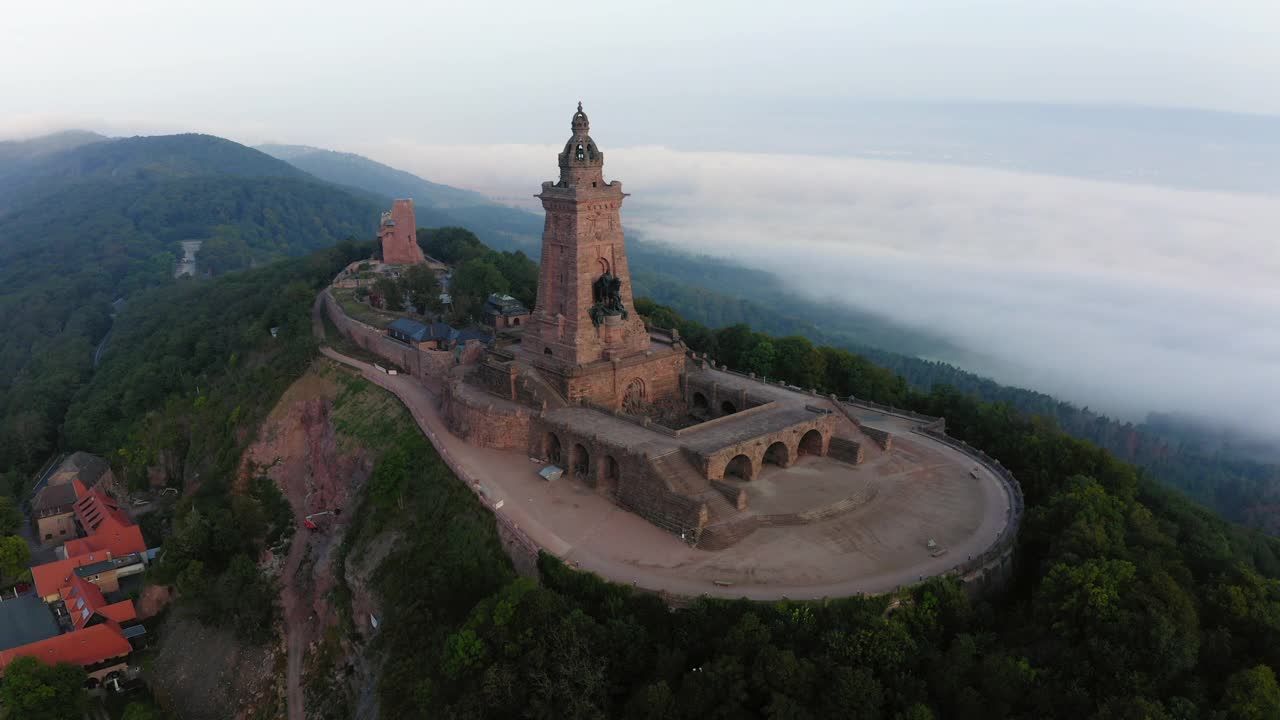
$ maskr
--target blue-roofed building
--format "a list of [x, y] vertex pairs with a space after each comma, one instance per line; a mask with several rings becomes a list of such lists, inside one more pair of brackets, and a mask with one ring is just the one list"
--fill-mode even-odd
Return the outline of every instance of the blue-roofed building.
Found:
[[387, 329], [388, 336], [399, 341], [416, 347], [420, 347], [429, 340], [430, 332], [429, 328], [424, 324], [404, 318], [399, 318], [390, 323]]
[[454, 330], [450, 336], [449, 343], [451, 347], [465, 346], [468, 341], [474, 340], [482, 343], [487, 344], [492, 340], [492, 335], [487, 331], [479, 329], [465, 329], [461, 330]]
[[427, 324], [405, 318], [399, 318], [392, 322], [387, 329], [388, 336], [398, 341], [420, 349], [449, 349], [451, 336], [456, 332], [448, 323], [437, 321]]

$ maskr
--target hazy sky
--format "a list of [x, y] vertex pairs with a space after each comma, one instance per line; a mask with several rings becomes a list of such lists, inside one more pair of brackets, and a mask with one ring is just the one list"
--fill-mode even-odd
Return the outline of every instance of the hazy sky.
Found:
[[431, 142], [540, 142], [562, 131], [564, 105], [582, 97], [592, 109], [614, 115], [614, 146], [654, 138], [654, 119], [681, 122], [671, 107], [686, 107], [699, 124], [749, 125], [747, 117], [717, 118], [712, 110], [743, 98], [771, 104], [787, 102], [802, 114], [808, 101], [854, 98], [1028, 101], [1168, 105], [1280, 114], [1280, 4], [1270, 0], [924, 0], [789, 2], [503, 2], [184, 0], [10, 0], [0, 13], [0, 137], [74, 124], [116, 133], [204, 130], [251, 143], [274, 140], [341, 146], [356, 137], [376, 136]]

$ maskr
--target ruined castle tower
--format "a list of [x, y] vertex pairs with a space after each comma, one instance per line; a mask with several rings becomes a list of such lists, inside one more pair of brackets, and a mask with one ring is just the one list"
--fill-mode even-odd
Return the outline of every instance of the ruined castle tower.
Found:
[[580, 102], [571, 122], [572, 135], [558, 157], [561, 178], [555, 182], [544, 182], [539, 195], [546, 213], [536, 303], [522, 342], [523, 347], [566, 364], [581, 365], [642, 353], [649, 349], [650, 339], [641, 319], [634, 312], [632, 291], [619, 210], [625, 196], [620, 181], [605, 182], [602, 173], [604, 157], [589, 134], [589, 122]]
[[413, 264], [421, 262], [425, 259], [416, 237], [416, 224], [412, 199], [398, 199], [393, 202], [392, 211], [383, 213], [378, 234], [381, 244], [384, 262], [388, 264]]

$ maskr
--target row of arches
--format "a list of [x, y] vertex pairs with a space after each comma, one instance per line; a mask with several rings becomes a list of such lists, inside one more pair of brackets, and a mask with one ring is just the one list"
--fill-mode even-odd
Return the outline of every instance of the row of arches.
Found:
[[734, 456], [725, 466], [724, 478], [749, 481], [754, 479], [764, 464], [769, 464], [781, 467], [788, 467], [801, 455], [824, 455], [825, 439], [820, 431], [815, 428], [803, 434], [794, 451], [784, 441], [776, 441], [766, 448], [758, 463], [745, 453]]
[[[710, 414], [710, 403], [706, 395], [701, 392], [693, 392], [691, 399], [691, 406], [692, 410], [695, 415], [706, 415]], [[736, 413], [739, 409], [735, 403], [730, 400], [723, 400], [720, 405], [720, 415], [727, 415]]]
[[593, 467], [591, 454], [587, 447], [581, 443], [575, 443], [566, 452], [558, 436], [553, 432], [547, 432], [544, 437], [543, 449], [545, 456], [551, 464], [562, 467], [569, 477], [581, 480], [591, 485], [611, 490], [615, 488], [620, 476], [620, 465], [612, 455], [604, 454], [599, 460], [597, 465]]

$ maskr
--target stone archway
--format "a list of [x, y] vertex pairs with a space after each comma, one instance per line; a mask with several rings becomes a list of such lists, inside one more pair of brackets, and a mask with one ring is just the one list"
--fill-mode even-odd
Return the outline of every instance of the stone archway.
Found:
[[735, 404], [731, 400], [726, 400], [721, 403], [721, 412], [725, 415], [735, 414], [738, 410]]
[[573, 447], [570, 460], [571, 475], [575, 478], [585, 481], [589, 481], [590, 477], [590, 457], [586, 448], [580, 443], [576, 443]]
[[706, 415], [710, 410], [708, 398], [702, 392], [693, 392], [691, 399], [691, 409], [694, 414], [699, 415]]
[[811, 429], [802, 436], [798, 448], [799, 455], [824, 455], [825, 439], [820, 431], [816, 429]]
[[775, 465], [779, 467], [788, 467], [791, 463], [791, 453], [789, 448], [783, 442], [779, 441], [770, 445], [766, 450], [763, 456], [763, 463]]
[[724, 475], [726, 479], [734, 479], [746, 481], [752, 480], [754, 476], [754, 468], [751, 460], [746, 454], [740, 454], [731, 459], [725, 467]]
[[624, 392], [622, 403], [623, 411], [629, 414], [636, 415], [643, 415], [647, 404], [645, 383], [642, 379], [637, 377], [632, 379], [627, 385]]
[[544, 443], [543, 448], [545, 456], [549, 462], [554, 465], [561, 465], [562, 461], [562, 447], [559, 439], [553, 432], [547, 432], [544, 437]]
[[597, 486], [602, 490], [609, 492], [615, 492], [620, 476], [620, 467], [615, 458], [611, 455], [605, 455], [600, 464]]

